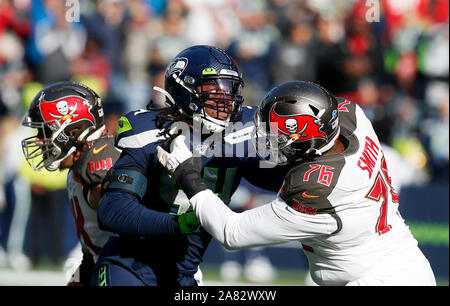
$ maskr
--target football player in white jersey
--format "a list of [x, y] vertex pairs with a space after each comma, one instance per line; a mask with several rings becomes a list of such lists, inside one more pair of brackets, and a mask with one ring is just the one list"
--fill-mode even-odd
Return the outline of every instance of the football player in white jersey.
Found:
[[101, 183], [106, 174], [120, 155], [120, 151], [115, 148], [113, 135], [108, 135], [104, 122], [104, 115], [100, 97], [91, 89], [82, 85], [71, 82], [60, 82], [46, 87], [35, 96], [23, 121], [24, 126], [37, 129], [37, 135], [22, 140], [22, 146], [25, 157], [32, 168], [37, 171], [44, 168], [50, 171], [61, 169], [69, 169], [67, 180], [67, 188], [78, 237], [81, 244], [83, 256], [81, 264], [73, 275], [68, 285], [88, 285], [94, 263], [101, 249], [112, 233], [99, 229], [97, 221], [97, 209], [100, 199]]
[[168, 168], [175, 168], [173, 175], [181, 189], [186, 193], [203, 227], [228, 249], [236, 249], [267, 245], [273, 245], [290, 241], [299, 241], [309, 261], [311, 277], [318, 285], [436, 285], [435, 278], [429, 263], [419, 248], [416, 240], [398, 212], [399, 198], [392, 186], [387, 166], [380, 143], [370, 122], [357, 104], [334, 96], [325, 89], [315, 83], [295, 81], [284, 83], [274, 88], [266, 95], [256, 116], [257, 130], [255, 138], [264, 138], [263, 146], [259, 145], [258, 150], [276, 156], [278, 164], [288, 164], [292, 166], [277, 196], [271, 203], [240, 213], [234, 213], [203, 183], [196, 166], [196, 159], [185, 145], [181, 135], [171, 143], [171, 154], [159, 148], [160, 162]]

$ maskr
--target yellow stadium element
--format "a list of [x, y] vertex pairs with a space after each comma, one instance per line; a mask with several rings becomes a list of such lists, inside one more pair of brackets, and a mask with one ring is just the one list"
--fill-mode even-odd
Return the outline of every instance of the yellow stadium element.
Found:
[[33, 99], [44, 87], [41, 83], [37, 82], [31, 82], [27, 84], [23, 87], [22, 94], [22, 98], [23, 104], [27, 109], [31, 103]]
[[58, 190], [66, 188], [67, 175], [69, 170], [67, 169], [60, 171], [59, 170], [52, 172], [49, 171], [44, 168], [39, 171], [34, 171], [28, 164], [24, 158], [22, 165], [19, 171], [19, 176], [29, 181], [30, 184], [37, 184], [51, 191]]
[[97, 77], [93, 76], [85, 76], [77, 75], [79, 76], [74, 76], [71, 81], [84, 85], [88, 87], [98, 94], [100, 97], [104, 97], [106, 95], [107, 87], [107, 81], [102, 78]]

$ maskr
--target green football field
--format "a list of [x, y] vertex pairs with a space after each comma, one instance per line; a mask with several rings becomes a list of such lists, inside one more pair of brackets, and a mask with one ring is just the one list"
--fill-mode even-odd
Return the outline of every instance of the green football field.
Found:
[[[25, 271], [18, 271], [7, 268], [0, 268], [0, 286], [65, 286], [66, 282], [64, 272], [58, 269], [50, 269], [46, 266], [41, 268]], [[248, 280], [242, 276], [235, 281], [231, 282], [223, 281], [220, 275], [220, 270], [218, 266], [202, 265], [204, 285], [225, 286], [251, 286], [256, 285], [271, 286], [305, 286], [306, 271], [294, 270], [282, 270], [278, 269], [276, 273], [277, 275], [271, 282], [267, 283], [253, 282]], [[449, 286], [449, 279], [438, 279], [438, 286]]]

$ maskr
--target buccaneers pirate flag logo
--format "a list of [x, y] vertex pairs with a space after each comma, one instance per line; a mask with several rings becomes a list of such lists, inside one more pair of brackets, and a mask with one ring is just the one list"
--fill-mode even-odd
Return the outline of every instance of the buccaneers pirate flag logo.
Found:
[[291, 138], [296, 137], [296, 141], [302, 141], [311, 139], [316, 138], [326, 138], [326, 134], [321, 131], [323, 125], [320, 120], [313, 116], [309, 115], [294, 115], [286, 116], [278, 115], [273, 108], [270, 112], [270, 120], [272, 132], [278, 135], [285, 135]]
[[56, 120], [62, 123], [67, 120], [71, 118], [71, 122], [75, 122], [79, 120], [89, 120], [95, 125], [95, 119], [90, 110], [92, 106], [88, 101], [80, 97], [76, 96], [69, 96], [53, 101], [42, 101], [47, 103], [41, 103], [41, 112], [46, 122], [50, 122]]

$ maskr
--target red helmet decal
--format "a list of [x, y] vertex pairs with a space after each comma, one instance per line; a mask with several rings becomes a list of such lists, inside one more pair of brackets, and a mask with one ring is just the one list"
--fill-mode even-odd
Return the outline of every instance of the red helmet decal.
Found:
[[315, 138], [326, 138], [326, 135], [320, 131], [323, 125], [316, 117], [309, 115], [302, 115], [282, 116], [278, 115], [273, 109], [270, 112], [270, 118], [271, 128], [277, 135], [281, 134], [286, 135], [290, 137], [297, 137], [297, 141], [302, 141]]
[[95, 119], [90, 110], [92, 106], [88, 101], [80, 97], [76, 96], [67, 96], [54, 101], [46, 101], [44, 99], [41, 103], [41, 111], [42, 115], [46, 122], [57, 120], [62, 124], [65, 121], [70, 118], [74, 122], [85, 119], [89, 120], [95, 125]]

